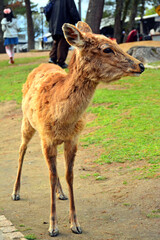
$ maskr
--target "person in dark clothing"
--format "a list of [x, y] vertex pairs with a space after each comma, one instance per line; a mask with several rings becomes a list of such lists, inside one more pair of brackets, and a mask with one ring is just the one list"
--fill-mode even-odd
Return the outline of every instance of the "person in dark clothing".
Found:
[[76, 24], [79, 20], [80, 22], [80, 17], [75, 4], [74, 0], [50, 0], [53, 1], [53, 5], [50, 19], [49, 20], [49, 32], [51, 32], [53, 40], [53, 45], [49, 55], [50, 56], [49, 63], [52, 63], [57, 64], [63, 68], [69, 67], [68, 66], [65, 62], [68, 53], [69, 47], [69, 45], [65, 39], [63, 33], [62, 29], [62, 25], [65, 23]]

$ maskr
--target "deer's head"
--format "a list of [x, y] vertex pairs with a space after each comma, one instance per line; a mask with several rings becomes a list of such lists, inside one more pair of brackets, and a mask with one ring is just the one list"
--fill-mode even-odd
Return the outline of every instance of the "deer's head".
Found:
[[75, 47], [77, 52], [77, 55], [80, 56], [80, 61], [81, 67], [83, 66], [84, 70], [92, 80], [97, 82], [101, 81], [108, 82], [119, 79], [124, 76], [138, 76], [144, 71], [144, 67], [142, 63], [128, 54], [123, 51], [116, 43], [106, 37], [102, 35], [97, 34], [93, 34], [91, 29], [86, 23], [82, 22], [78, 22], [77, 27], [67, 23], [63, 24], [63, 30], [65, 37], [69, 44]]

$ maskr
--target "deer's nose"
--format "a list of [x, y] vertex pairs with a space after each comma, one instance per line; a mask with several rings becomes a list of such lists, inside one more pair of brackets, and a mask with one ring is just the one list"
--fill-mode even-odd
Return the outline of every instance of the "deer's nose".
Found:
[[141, 62], [139, 65], [141, 72], [141, 73], [144, 72], [145, 68], [143, 64]]

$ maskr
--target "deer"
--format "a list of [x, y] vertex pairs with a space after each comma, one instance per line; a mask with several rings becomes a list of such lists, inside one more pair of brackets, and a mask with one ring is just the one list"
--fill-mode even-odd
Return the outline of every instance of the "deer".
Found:
[[49, 169], [49, 173], [51, 192], [51, 207], [49, 229], [49, 236], [56, 237], [59, 233], [57, 222], [56, 207], [56, 194], [60, 200], [66, 200], [67, 198], [63, 191], [58, 174], [56, 165], [57, 149], [57, 145], [64, 144], [64, 155], [66, 167], [66, 177], [69, 193], [69, 202], [70, 208], [69, 212], [70, 226], [72, 233], [81, 234], [82, 230], [78, 221], [75, 205], [73, 186], [73, 172], [74, 162], [77, 150], [79, 136], [85, 125], [85, 111], [90, 103], [97, 87], [100, 82], [107, 84], [126, 76], [139, 76], [145, 69], [142, 63], [138, 60], [129, 55], [122, 50], [117, 43], [102, 35], [98, 34], [94, 34], [88, 24], [80, 21], [76, 26], [66, 23], [62, 27], [66, 39], [69, 44], [74, 47], [74, 51], [70, 61], [68, 73], [57, 65], [48, 63], [43, 63], [36, 68], [29, 74], [26, 82], [23, 87], [23, 92], [22, 109], [23, 115], [21, 131], [22, 138], [19, 153], [19, 162], [16, 180], [14, 186], [12, 196], [13, 201], [20, 200], [20, 182], [23, 162], [28, 144], [36, 131], [39, 133], [43, 154]]

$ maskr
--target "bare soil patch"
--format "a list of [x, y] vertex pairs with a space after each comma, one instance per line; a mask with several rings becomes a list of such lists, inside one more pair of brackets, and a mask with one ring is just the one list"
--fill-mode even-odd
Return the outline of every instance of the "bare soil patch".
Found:
[[[124, 43], [118, 45], [126, 52], [132, 47], [137, 46], [145, 46], [152, 47], [150, 46], [156, 47], [160, 47], [160, 41], [139, 41], [137, 42]], [[15, 54], [15, 59], [18, 58], [33, 57], [48, 56], [49, 59], [49, 51], [34, 51], [32, 52], [16, 53]], [[7, 60], [8, 58], [7, 54], [3, 53], [5, 54], [0, 54], [0, 60]]]
[[[104, 165], [101, 166], [94, 163], [103, 149], [98, 149], [91, 146], [84, 150], [80, 144], [76, 159], [74, 175], [75, 178], [74, 183], [75, 197], [78, 217], [83, 231], [83, 235], [75, 235], [70, 231], [68, 218], [69, 206], [69, 201], [63, 201], [57, 200], [57, 212], [60, 234], [57, 239], [109, 240], [159, 240], [160, 232], [159, 223], [159, 219], [152, 216], [152, 211], [159, 209], [160, 194], [159, 189], [160, 184], [158, 179], [140, 180], [137, 179], [138, 172], [131, 171], [134, 168], [142, 166], [147, 163], [142, 161], [133, 163]], [[38, 239], [50, 239], [47, 232], [49, 219], [50, 205], [50, 191], [48, 171], [46, 164], [42, 156], [38, 134], [36, 134], [29, 145], [24, 164], [22, 177], [21, 196], [21, 200], [16, 202], [11, 200], [11, 195], [17, 169], [18, 150], [20, 142], [20, 136], [21, 120], [22, 116], [21, 111], [14, 102], [0, 103], [0, 129], [1, 133], [0, 144], [0, 215], [3, 214], [25, 235], [30, 234], [35, 234]], [[65, 168], [62, 148], [60, 146], [58, 158], [58, 171], [65, 193], [68, 195], [67, 187], [65, 179]], [[98, 173], [107, 179], [104, 180], [96, 180], [94, 173]], [[93, 116], [89, 115], [87, 120], [92, 121]], [[130, 170], [126, 166], [130, 165]]]
[[[24, 52], [20, 53], [15, 53], [15, 59], [18, 58], [34, 57], [47, 56], [49, 56], [49, 51], [39, 51], [35, 52], [26, 52], [22, 53]], [[0, 54], [0, 60], [7, 60], [8, 58], [7, 54], [3, 53], [5, 54]]]

